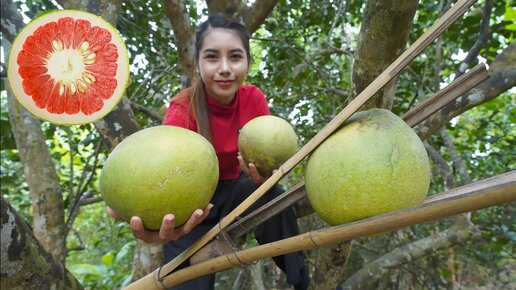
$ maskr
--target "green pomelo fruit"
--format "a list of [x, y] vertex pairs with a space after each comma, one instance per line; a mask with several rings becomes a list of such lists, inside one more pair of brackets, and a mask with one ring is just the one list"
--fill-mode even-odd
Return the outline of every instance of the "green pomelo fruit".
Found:
[[9, 55], [8, 66], [8, 79], [11, 90], [21, 104], [34, 115], [50, 122], [67, 125], [88, 123], [102, 118], [114, 108], [123, 96], [129, 77], [129, 66], [127, 49], [123, 40], [116, 29], [103, 19], [87, 12], [71, 10], [56, 10], [41, 15], [30, 22], [20, 31], [13, 42]]
[[246, 164], [253, 163], [257, 168], [260, 174], [265, 177], [271, 176], [272, 171], [276, 169], [298, 151], [297, 136], [291, 125], [287, 121], [275, 116], [267, 115], [255, 118], [248, 122], [244, 126], [240, 131], [238, 142], [239, 150]]
[[174, 214], [176, 218], [176, 227], [185, 223], [196, 208], [204, 209], [212, 197], [219, 179], [218, 161], [212, 145], [200, 135], [192, 131], [178, 127], [170, 126], [156, 126], [141, 130], [124, 139], [111, 153], [105, 163], [100, 176], [100, 191], [106, 203], [119, 215], [128, 222], [133, 215], [141, 217], [146, 228], [155, 230], [160, 228], [163, 216], [168, 213]]
[[430, 181], [430, 169], [429, 160], [423, 144], [418, 136], [402, 119], [385, 109], [373, 109], [356, 113], [339, 129], [320, 145], [309, 157], [305, 171], [305, 184], [308, 198], [314, 209], [324, 221], [330, 224], [339, 224], [393, 211], [422, 203], [428, 192]]

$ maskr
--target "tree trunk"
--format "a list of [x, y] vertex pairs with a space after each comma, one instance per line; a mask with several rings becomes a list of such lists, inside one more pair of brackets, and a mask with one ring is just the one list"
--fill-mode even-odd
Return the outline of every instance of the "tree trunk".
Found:
[[347, 261], [351, 252], [351, 241], [345, 241], [331, 247], [323, 247], [316, 250], [318, 256], [315, 262], [316, 267], [314, 272], [310, 286], [310, 290], [327, 289], [336, 289], [343, 279], [343, 272]]
[[[33, 232], [45, 249], [51, 253], [56, 261], [64, 264], [66, 255], [64, 208], [62, 192], [58, 177], [41, 129], [40, 121], [21, 106], [12, 94], [7, 81], [4, 81], [8, 95], [9, 117], [11, 127], [19, 154], [24, 167], [24, 172], [32, 198], [33, 224]], [[9, 20], [16, 25], [23, 25], [22, 19], [11, 1], [2, 1], [2, 12], [7, 9], [10, 13]], [[20, 30], [21, 26], [13, 26], [11, 32], [15, 35]], [[6, 52], [11, 50], [6, 41], [3, 45]]]
[[[24, 24], [23, 20], [16, 7], [11, 0], [2, 0], [1, 2], [0, 9], [2, 17], [1, 28], [2, 35], [5, 39], [11, 43], [14, 39], [17, 33]], [[9, 50], [5, 50], [6, 52]]]
[[[405, 49], [411, 23], [417, 9], [417, 0], [406, 1], [382, 0], [368, 0], [366, 5], [358, 42], [358, 47], [355, 55], [353, 73], [354, 96], [358, 95], [365, 88], [393, 62]], [[343, 242], [330, 249], [321, 249], [319, 253], [315, 275], [311, 285], [312, 289], [333, 290], [343, 281], [344, 277], [345, 266], [351, 250], [351, 242]], [[361, 110], [377, 107], [391, 109], [393, 102], [395, 85], [398, 78], [394, 79], [362, 106]]]
[[28, 225], [2, 197], [0, 197], [1, 209], [0, 208], [1, 223], [0, 227], [1, 233], [1, 256], [2, 266], [0, 271], [1, 277], [0, 289], [17, 289], [21, 290], [42, 289], [83, 289], [80, 283], [66, 269], [62, 264], [54, 259], [51, 254], [47, 252], [32, 233]]
[[[355, 55], [352, 80], [354, 88], [353, 96], [356, 96], [381, 74], [405, 49], [411, 24], [417, 8], [418, 0], [405, 1], [387, 0], [368, 0], [365, 9], [358, 42], [358, 47]], [[397, 76], [362, 106], [363, 110], [374, 108], [383, 108], [390, 109], [393, 103], [395, 86], [397, 80]]]
[[131, 280], [135, 281], [145, 276], [149, 273], [153, 271], [163, 265], [164, 261], [163, 245], [159, 244], [149, 244], [137, 239], [137, 246], [135, 250], [135, 254], [133, 260], [133, 267]]
[[64, 209], [62, 192], [50, 153], [41, 130], [40, 121], [33, 116], [20, 105], [8, 89], [9, 114], [12, 131], [14, 135], [21, 160], [24, 166], [24, 172], [30, 191], [32, 198], [33, 228], [34, 235], [38, 238], [46, 250], [52, 254], [56, 260], [64, 264], [66, 255], [65, 242], [65, 232]]

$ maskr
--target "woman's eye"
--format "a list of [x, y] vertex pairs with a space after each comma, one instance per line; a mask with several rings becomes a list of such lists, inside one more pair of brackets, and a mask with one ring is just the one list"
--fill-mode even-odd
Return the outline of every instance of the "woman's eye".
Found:
[[209, 54], [204, 57], [207, 59], [215, 59], [218, 57], [214, 54]]
[[234, 59], [238, 60], [242, 58], [242, 55], [238, 54], [235, 54], [230, 57], [233, 59]]

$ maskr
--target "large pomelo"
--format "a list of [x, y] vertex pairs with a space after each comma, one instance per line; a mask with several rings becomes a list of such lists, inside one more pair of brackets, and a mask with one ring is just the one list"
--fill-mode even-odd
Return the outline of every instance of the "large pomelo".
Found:
[[105, 201], [115, 212], [128, 221], [133, 216], [138, 216], [142, 218], [145, 227], [149, 229], [159, 229], [164, 215], [172, 212], [176, 218], [176, 226], [180, 226], [187, 221], [196, 208], [204, 209], [211, 199], [215, 190], [219, 178], [218, 162], [215, 152], [211, 144], [200, 135], [192, 131], [178, 127], [162, 125], [143, 129], [129, 136], [116, 146], [105, 162], [100, 178], [100, 191]]
[[83, 11], [67, 10], [57, 10], [44, 14], [28, 23], [18, 34], [13, 42], [9, 55], [8, 66], [8, 80], [13, 93], [21, 104], [36, 116], [54, 123], [70, 125], [87, 123], [102, 118], [113, 109], [123, 95], [129, 78], [129, 65], [126, 47], [117, 30], [100, 17]]
[[339, 129], [320, 145], [311, 155], [308, 160], [305, 172], [305, 184], [308, 198], [314, 209], [322, 219], [330, 224], [339, 224], [388, 212], [412, 206], [421, 203], [428, 192], [430, 180], [430, 167], [428, 157], [423, 144], [418, 136], [402, 119], [385, 109], [373, 109], [356, 113]]
[[246, 164], [251, 163], [255, 165], [262, 176], [267, 177], [271, 175], [272, 171], [276, 169], [298, 151], [297, 135], [291, 125], [286, 121], [278, 117], [270, 115], [265, 115], [253, 119], [244, 125], [240, 132], [238, 142], [239, 150]]

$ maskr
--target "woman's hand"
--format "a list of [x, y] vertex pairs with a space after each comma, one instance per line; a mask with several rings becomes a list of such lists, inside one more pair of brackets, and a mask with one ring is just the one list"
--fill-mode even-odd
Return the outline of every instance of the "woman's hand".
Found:
[[[175, 228], [175, 216], [172, 214], [166, 214], [163, 218], [161, 226], [159, 231], [148, 230], [144, 228], [142, 218], [135, 216], [133, 216], [130, 221], [130, 227], [136, 239], [140, 239], [148, 243], [161, 243], [163, 244], [178, 239], [182, 236], [189, 233], [194, 227], [202, 222], [208, 215], [213, 205], [210, 203], [204, 210], [196, 209], [186, 223], [179, 227]], [[105, 209], [109, 215], [118, 220], [124, 220], [120, 217], [109, 206]]]
[[[245, 163], [242, 156], [238, 152], [238, 158], [241, 169], [249, 176], [249, 178], [259, 185], [265, 182], [268, 178], [269, 177], [263, 177], [259, 172], [256, 167], [253, 163], [245, 164]], [[275, 172], [274, 170], [273, 173]]]

